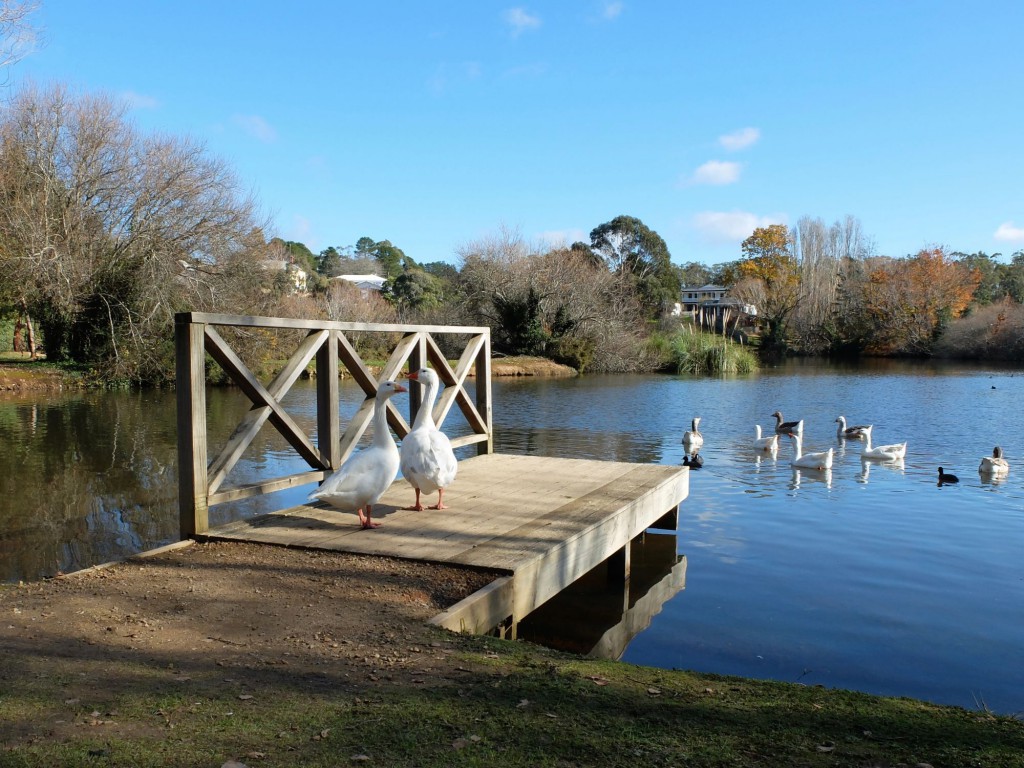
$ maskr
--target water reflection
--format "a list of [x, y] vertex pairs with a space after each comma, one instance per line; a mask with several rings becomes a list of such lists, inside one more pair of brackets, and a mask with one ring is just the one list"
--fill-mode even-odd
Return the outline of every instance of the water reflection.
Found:
[[869, 480], [872, 467], [877, 466], [889, 471], [901, 474], [905, 474], [905, 462], [904, 458], [892, 459], [880, 459], [861, 456], [861, 471], [857, 478], [857, 482], [866, 484]]
[[797, 467], [791, 467], [791, 478], [788, 488], [792, 490], [800, 489], [802, 482], [816, 482], [823, 483], [827, 489], [831, 489], [832, 485], [832, 468], [821, 470]]
[[622, 561], [616, 557], [606, 561], [540, 607], [519, 623], [518, 634], [520, 639], [597, 658], [619, 659], [632, 639], [649, 626], [653, 617], [662, 610], [663, 605], [685, 587], [686, 557], [676, 553], [676, 534], [649, 532], [631, 543], [630, 579], [624, 581], [621, 575]]
[[174, 429], [174, 409], [151, 408], [152, 401], [144, 394], [76, 393], [36, 402], [7, 399], [0, 401], [0, 463], [4, 486], [0, 498], [0, 575], [7, 581], [42, 578], [119, 558], [128, 553], [178, 540]]

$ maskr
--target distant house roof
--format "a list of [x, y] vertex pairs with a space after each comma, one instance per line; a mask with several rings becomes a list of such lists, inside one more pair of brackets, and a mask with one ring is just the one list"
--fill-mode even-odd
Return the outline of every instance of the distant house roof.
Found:
[[332, 279], [344, 280], [353, 284], [361, 289], [378, 291], [382, 290], [383, 286], [386, 281], [386, 278], [373, 274], [354, 274], [350, 275], [338, 275]]
[[698, 286], [686, 286], [682, 288], [683, 291], [692, 292], [725, 292], [728, 290], [724, 287], [713, 284], [705, 284], [707, 285], [696, 287]]

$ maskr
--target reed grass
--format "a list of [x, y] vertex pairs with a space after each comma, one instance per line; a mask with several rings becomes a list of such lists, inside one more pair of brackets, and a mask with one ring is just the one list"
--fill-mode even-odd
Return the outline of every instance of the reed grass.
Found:
[[757, 358], [748, 348], [734, 342], [723, 336], [709, 333], [681, 331], [671, 339], [670, 352], [672, 363], [678, 373], [697, 375], [746, 374], [758, 370]]

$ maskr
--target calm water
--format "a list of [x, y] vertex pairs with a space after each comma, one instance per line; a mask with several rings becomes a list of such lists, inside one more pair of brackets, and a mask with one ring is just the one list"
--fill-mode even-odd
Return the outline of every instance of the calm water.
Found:
[[[719, 380], [658, 376], [589, 377], [577, 380], [500, 380], [495, 382], [495, 443], [500, 452], [680, 464], [680, 438], [693, 416], [702, 416], [705, 468], [692, 473], [690, 496], [682, 505], [675, 549], [686, 561], [673, 571], [676, 589], [620, 657], [632, 663], [820, 684], [1015, 713], [1024, 712], [1024, 523], [1024, 374], [992, 367], [883, 363], [848, 368], [795, 362], [748, 378]], [[0, 572], [7, 581], [34, 579], [116, 558], [177, 539], [173, 394], [69, 395], [44, 401], [0, 399]], [[791, 446], [783, 445], [774, 461], [749, 449], [755, 422], [769, 429], [775, 409], [805, 421], [805, 450], [837, 449], [831, 473], [797, 471], [790, 468]], [[874, 423], [874, 443], [910, 441], [903, 466], [861, 462], [855, 444], [836, 441], [834, 419], [842, 413], [852, 423]], [[282, 441], [269, 434], [251, 448], [233, 481], [301, 468]], [[210, 441], [224, 441], [247, 405], [237, 391], [210, 392]], [[295, 489], [238, 506], [214, 508], [211, 523], [300, 502], [309, 489]], [[999, 443], [1013, 467], [1006, 482], [982, 483], [977, 463]], [[314, 392], [301, 382], [287, 404], [294, 418], [312, 432]], [[958, 486], [936, 486], [939, 464], [962, 478]]]

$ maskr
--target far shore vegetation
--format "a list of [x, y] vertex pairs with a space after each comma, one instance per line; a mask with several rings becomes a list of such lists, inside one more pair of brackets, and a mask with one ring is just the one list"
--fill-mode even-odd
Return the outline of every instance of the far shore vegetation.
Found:
[[[495, 355], [540, 357], [586, 373], [662, 371], [695, 375], [750, 372], [765, 355], [943, 357], [1024, 362], [1024, 249], [1011, 254], [963, 253], [936, 246], [908, 255], [878, 254], [856, 217], [829, 223], [807, 215], [791, 227], [775, 224], [755, 229], [729, 264], [705, 265], [690, 254], [670, 254], [664, 239], [637, 217], [622, 214], [591, 229], [588, 241], [558, 247], [534, 243], [507, 229], [457, 247], [449, 262], [421, 263], [389, 240], [367, 237], [312, 253], [304, 244], [277, 237], [231, 169], [189, 138], [146, 135], [129, 120], [126, 105], [102, 94], [80, 94], [57, 85], [17, 89], [0, 107], [0, 351], [40, 357], [93, 383], [120, 386], [172, 384], [174, 313], [188, 311], [385, 323], [489, 326]], [[259, 333], [232, 340], [253, 370], [268, 370], [289, 351], [287, 336]], [[718, 284], [735, 310], [683, 311], [682, 288]], [[355, 339], [363, 358], [387, 357], [370, 339]], [[341, 276], [379, 275], [374, 287], [360, 286]]]

